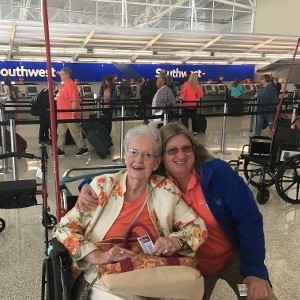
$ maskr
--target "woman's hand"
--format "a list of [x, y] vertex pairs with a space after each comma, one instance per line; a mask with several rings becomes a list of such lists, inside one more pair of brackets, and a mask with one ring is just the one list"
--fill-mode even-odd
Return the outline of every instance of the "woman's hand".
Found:
[[154, 248], [151, 254], [159, 256], [162, 255], [167, 256], [171, 256], [182, 248], [178, 241], [175, 237], [165, 238], [167, 237], [159, 237], [156, 241], [154, 245]]
[[90, 211], [92, 207], [93, 208], [98, 205], [98, 200], [97, 196], [95, 192], [89, 184], [86, 184], [82, 186], [81, 191], [78, 198], [76, 203], [75, 206], [77, 210]]
[[243, 281], [243, 283], [247, 285], [248, 291], [247, 296], [247, 300], [259, 300], [266, 299], [268, 295], [267, 287], [267, 283], [266, 280], [253, 276], [247, 276]]
[[119, 246], [115, 246], [109, 250], [105, 252], [99, 251], [101, 250], [96, 250], [88, 254], [84, 259], [92, 264], [104, 264], [108, 263], [117, 262], [126, 258], [133, 258], [137, 255], [135, 253], [127, 249], [123, 248]]

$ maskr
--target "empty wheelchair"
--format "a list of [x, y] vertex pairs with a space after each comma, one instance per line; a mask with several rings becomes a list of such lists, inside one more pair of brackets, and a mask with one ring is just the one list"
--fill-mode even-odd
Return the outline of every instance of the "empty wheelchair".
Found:
[[281, 125], [278, 125], [276, 129], [275, 134], [271, 137], [257, 136], [251, 137], [249, 145], [244, 145], [242, 152], [237, 162], [237, 170], [244, 173], [244, 175], [249, 184], [258, 188], [257, 200], [261, 205], [268, 201], [270, 194], [268, 188], [275, 184], [276, 190], [279, 196], [285, 201], [294, 204], [300, 204], [300, 130]]

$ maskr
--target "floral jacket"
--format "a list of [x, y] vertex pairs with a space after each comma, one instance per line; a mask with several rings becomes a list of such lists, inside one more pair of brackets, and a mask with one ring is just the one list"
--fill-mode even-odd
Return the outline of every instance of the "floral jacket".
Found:
[[[126, 187], [127, 170], [123, 170], [115, 174], [108, 174], [94, 178], [91, 185], [98, 196], [98, 206], [89, 212], [79, 211], [74, 208], [67, 213], [60, 221], [55, 232], [55, 236], [68, 250], [73, 260], [73, 266], [88, 273], [95, 272], [87, 269], [96, 269], [83, 259], [83, 258], [91, 252], [97, 249], [96, 243], [102, 240], [122, 209]], [[170, 236], [179, 237], [184, 240], [188, 246], [180, 253], [187, 256], [193, 256], [201, 244], [203, 244], [207, 236], [206, 225], [181, 198], [180, 190], [169, 180], [161, 176], [153, 176], [150, 179], [148, 187], [148, 196], [147, 207], [151, 218], [159, 236], [169, 237]], [[88, 277], [84, 277], [89, 281]]]

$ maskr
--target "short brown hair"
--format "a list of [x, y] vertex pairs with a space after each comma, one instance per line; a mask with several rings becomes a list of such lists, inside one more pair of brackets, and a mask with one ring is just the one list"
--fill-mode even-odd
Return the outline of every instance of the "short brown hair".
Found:
[[263, 80], [264, 80], [268, 83], [272, 81], [272, 79], [271, 75], [267, 74], [263, 74], [265, 75], [262, 75], [260, 79]]

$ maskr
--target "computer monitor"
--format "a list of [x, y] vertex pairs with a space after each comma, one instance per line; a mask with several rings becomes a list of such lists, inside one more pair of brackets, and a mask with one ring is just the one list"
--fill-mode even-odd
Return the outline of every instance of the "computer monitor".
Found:
[[27, 92], [28, 96], [33, 96], [37, 94], [38, 93], [37, 86], [27, 86]]

